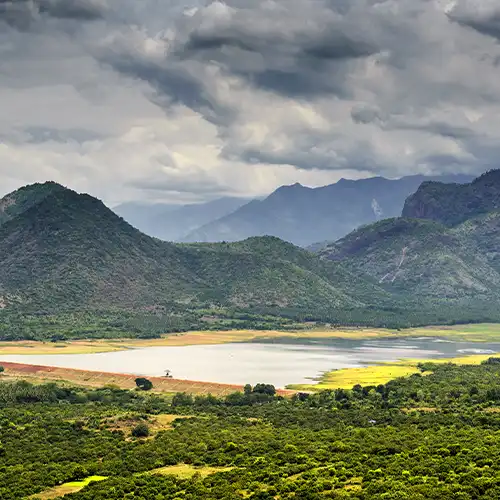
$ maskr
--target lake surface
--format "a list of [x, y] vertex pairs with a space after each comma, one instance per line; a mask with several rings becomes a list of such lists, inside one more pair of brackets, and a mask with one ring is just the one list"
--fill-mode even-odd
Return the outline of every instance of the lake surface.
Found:
[[0, 361], [7, 361], [60, 367], [154, 376], [163, 376], [166, 369], [170, 370], [174, 378], [223, 383], [242, 384], [270, 383], [280, 388], [292, 383], [309, 383], [323, 372], [341, 368], [358, 367], [377, 362], [410, 358], [427, 359], [460, 356], [468, 354], [489, 354], [500, 352], [500, 343], [471, 343], [432, 338], [405, 338], [380, 340], [308, 339], [284, 339], [246, 343], [234, 343], [218, 345], [175, 346], [140, 348], [117, 352], [76, 355], [67, 354], [55, 355], [10, 355], [0, 356]]

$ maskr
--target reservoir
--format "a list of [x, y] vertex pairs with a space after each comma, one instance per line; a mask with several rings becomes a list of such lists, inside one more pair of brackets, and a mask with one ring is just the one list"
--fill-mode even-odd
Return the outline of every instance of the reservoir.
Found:
[[0, 361], [6, 361], [58, 367], [153, 376], [162, 376], [168, 369], [175, 378], [219, 383], [240, 384], [270, 383], [281, 389], [288, 384], [311, 383], [324, 372], [334, 369], [365, 366], [379, 362], [396, 361], [402, 359], [427, 359], [462, 356], [469, 354], [492, 354], [500, 352], [500, 343], [483, 343], [457, 342], [443, 339], [423, 337], [419, 338], [401, 338], [373, 340], [316, 339], [300, 339], [282, 338], [269, 341], [212, 345], [168, 346], [131, 349], [115, 352], [92, 354], [22, 355], [0, 355]]

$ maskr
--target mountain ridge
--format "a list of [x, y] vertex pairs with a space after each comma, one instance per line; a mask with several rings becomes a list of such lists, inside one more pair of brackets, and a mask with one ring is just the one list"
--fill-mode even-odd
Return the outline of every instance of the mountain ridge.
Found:
[[[326, 240], [333, 241], [345, 235], [361, 225], [387, 217], [400, 216], [406, 197], [414, 192], [422, 182], [430, 178], [417, 175], [394, 180], [378, 177], [356, 180], [342, 179], [336, 183], [316, 188], [305, 187], [298, 183], [287, 186], [281, 186], [262, 201], [253, 201], [239, 208], [235, 211], [203, 226], [180, 240], [185, 242], [206, 241], [235, 241], [252, 236], [272, 235], [304, 247]], [[463, 175], [433, 177], [464, 182], [469, 182], [474, 177]]]

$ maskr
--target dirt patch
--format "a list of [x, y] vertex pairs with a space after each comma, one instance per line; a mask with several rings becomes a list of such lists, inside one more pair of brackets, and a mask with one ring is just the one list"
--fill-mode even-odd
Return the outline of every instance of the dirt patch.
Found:
[[[136, 388], [135, 380], [138, 376], [134, 374], [124, 374], [82, 370], [7, 362], [0, 362], [5, 369], [5, 375], [14, 378], [34, 379], [40, 381], [65, 381], [84, 386], [97, 387], [102, 387], [106, 385], [114, 385], [124, 389], [132, 389]], [[243, 386], [237, 385], [203, 382], [161, 377], [147, 377], [153, 384], [153, 392], [173, 393], [184, 392], [192, 394], [222, 396], [238, 391], [243, 392]], [[278, 395], [292, 395], [296, 391], [278, 390]]]
[[111, 431], [121, 431], [128, 437], [131, 433], [132, 429], [136, 427], [139, 423], [145, 423], [149, 429], [149, 438], [153, 438], [159, 431], [168, 431], [173, 430], [173, 422], [177, 419], [185, 419], [192, 418], [192, 416], [177, 415], [171, 414], [162, 414], [147, 418], [131, 414], [125, 414], [112, 417], [108, 417], [103, 419], [100, 426]]

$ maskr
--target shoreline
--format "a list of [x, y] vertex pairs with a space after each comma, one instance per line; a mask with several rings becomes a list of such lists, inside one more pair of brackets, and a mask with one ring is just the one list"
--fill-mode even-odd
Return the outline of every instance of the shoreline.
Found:
[[442, 364], [451, 363], [459, 365], [477, 365], [489, 358], [494, 357], [500, 357], [500, 353], [494, 354], [472, 354], [463, 356], [419, 359], [404, 359], [392, 362], [381, 362], [360, 367], [350, 368], [343, 368], [324, 372], [321, 376], [317, 378], [313, 384], [289, 384], [285, 387], [290, 390], [301, 391], [316, 391], [334, 389], [350, 389], [357, 384], [364, 386], [384, 384], [396, 378], [403, 377], [407, 377], [417, 373], [424, 375], [418, 368], [418, 364], [423, 363], [427, 363]]
[[[116, 386], [122, 389], [136, 389], [135, 379], [141, 375], [87, 370], [10, 362], [0, 362], [5, 370], [0, 376], [0, 380], [5, 379], [14, 379], [35, 380], [41, 382], [65, 382], [76, 385], [98, 388], [109, 386]], [[146, 378], [153, 383], [152, 393], [158, 392], [173, 394], [179, 392], [186, 392], [197, 395], [203, 395], [212, 394], [216, 396], [224, 396], [237, 391], [243, 392], [244, 385], [217, 383], [161, 377], [148, 376]], [[296, 391], [285, 389], [277, 389], [277, 393], [284, 396], [293, 395]]]
[[80, 354], [93, 354], [151, 347], [170, 346], [208, 345], [231, 343], [248, 342], [262, 340], [270, 340], [283, 338], [304, 339], [339, 339], [352, 340], [375, 339], [381, 340], [413, 337], [446, 338], [450, 340], [474, 342], [500, 342], [500, 324], [471, 324], [467, 325], [441, 326], [431, 326], [397, 330], [370, 328], [320, 328], [304, 330], [240, 330], [196, 331], [168, 334], [152, 339], [87, 339], [62, 341], [58, 342], [21, 340], [17, 341], [0, 341], [0, 355], [12, 355]]

